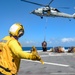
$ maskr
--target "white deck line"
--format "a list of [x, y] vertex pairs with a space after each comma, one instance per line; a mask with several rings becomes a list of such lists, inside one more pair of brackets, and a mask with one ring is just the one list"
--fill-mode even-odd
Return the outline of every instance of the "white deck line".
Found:
[[[61, 64], [48, 62], [44, 62], [44, 64], [53, 65], [65, 67], [69, 67], [69, 65]], [[38, 61], [26, 60], [28, 59], [21, 59], [23, 60], [33, 62], [42, 63]], [[48, 55], [41, 55], [41, 57], [45, 57], [50, 56], [50, 54], [49, 52]], [[51, 54], [53, 56], [61, 56], [61, 54], [57, 55], [55, 55]], [[38, 52], [42, 52], [42, 50], [38, 50]], [[27, 51], [25, 52], [29, 52], [31, 51]], [[66, 52], [66, 54], [67, 54], [67, 53]]]
[[[65, 67], [69, 67], [69, 65], [61, 64], [56, 63], [44, 62], [44, 64], [53, 65]], [[36, 61], [29, 60], [23, 59], [21, 60], [23, 60], [33, 62], [42, 63], [38, 61]]]
[[56, 75], [75, 75], [75, 73], [51, 73], [49, 74]]

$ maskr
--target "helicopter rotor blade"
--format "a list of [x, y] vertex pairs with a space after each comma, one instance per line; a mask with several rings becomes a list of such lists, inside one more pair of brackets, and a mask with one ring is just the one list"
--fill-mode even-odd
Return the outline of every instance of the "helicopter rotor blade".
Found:
[[55, 0], [51, 0], [49, 4], [47, 5], [49, 5]]
[[41, 6], [47, 6], [45, 5], [41, 4], [34, 2], [33, 2], [26, 0], [20, 0], [22, 1], [33, 4]]

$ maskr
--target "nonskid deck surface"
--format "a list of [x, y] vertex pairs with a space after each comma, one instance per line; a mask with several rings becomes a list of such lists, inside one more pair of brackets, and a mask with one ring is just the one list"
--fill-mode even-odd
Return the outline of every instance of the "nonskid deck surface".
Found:
[[75, 54], [73, 53], [60, 53], [46, 52], [39, 52], [40, 56], [41, 56], [45, 63], [44, 65], [37, 61], [34, 61], [22, 59], [19, 72], [18, 75], [75, 75]]

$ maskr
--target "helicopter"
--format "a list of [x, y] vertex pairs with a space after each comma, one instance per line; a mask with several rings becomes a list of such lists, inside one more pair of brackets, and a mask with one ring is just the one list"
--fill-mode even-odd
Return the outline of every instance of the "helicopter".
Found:
[[[75, 20], [75, 13], [71, 15], [72, 14], [68, 14], [60, 11], [56, 8], [52, 7], [50, 7], [50, 4], [55, 0], [51, 0], [47, 5], [41, 4], [34, 2], [33, 2], [26, 0], [20, 0], [22, 1], [33, 4], [38, 5], [43, 7], [41, 7], [36, 9], [29, 13], [34, 14], [41, 17], [41, 20], [44, 16], [47, 17], [57, 17], [70, 18], [74, 18]], [[68, 7], [63, 7], [66, 8]]]

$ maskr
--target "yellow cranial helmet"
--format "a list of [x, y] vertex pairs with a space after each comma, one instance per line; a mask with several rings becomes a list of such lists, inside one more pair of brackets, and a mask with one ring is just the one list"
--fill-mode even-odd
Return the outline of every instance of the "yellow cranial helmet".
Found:
[[13, 36], [21, 37], [24, 33], [24, 29], [22, 25], [20, 23], [16, 23], [12, 25], [9, 30], [9, 34]]

